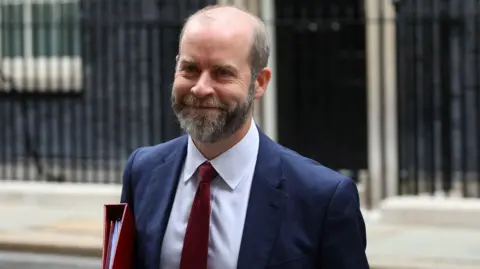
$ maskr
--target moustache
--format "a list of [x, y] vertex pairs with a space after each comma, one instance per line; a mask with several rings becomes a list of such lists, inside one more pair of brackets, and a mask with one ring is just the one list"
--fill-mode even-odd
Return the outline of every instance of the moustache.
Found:
[[195, 108], [210, 108], [215, 109], [228, 110], [228, 106], [225, 105], [221, 103], [221, 102], [214, 98], [199, 99], [191, 95], [189, 95], [182, 99], [184, 105], [189, 106]]

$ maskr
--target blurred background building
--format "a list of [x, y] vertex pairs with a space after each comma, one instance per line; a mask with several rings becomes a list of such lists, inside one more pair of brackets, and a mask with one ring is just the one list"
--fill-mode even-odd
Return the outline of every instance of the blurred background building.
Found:
[[[480, 167], [479, 112], [480, 93], [478, 89], [478, 3], [474, 1], [390, 1], [386, 0], [292, 1], [224, 0], [219, 2], [243, 5], [266, 21], [273, 46], [270, 65], [275, 71], [274, 80], [263, 100], [257, 104], [255, 117], [260, 126], [275, 140], [334, 169], [347, 173], [368, 188], [368, 203], [375, 203], [386, 197], [399, 194], [444, 193], [478, 197], [480, 186], [476, 181]], [[179, 135], [180, 131], [170, 108], [170, 93], [180, 28], [185, 18], [199, 8], [217, 1], [99, 0], [1, 0], [0, 5], [1, 122], [0, 179], [25, 181], [57, 181], [118, 184], [126, 157], [137, 147], [159, 143]]]
[[180, 29], [187, 16], [205, 5], [217, 3], [233, 3], [242, 5], [266, 21], [272, 44], [270, 67], [274, 70], [273, 80], [263, 99], [256, 104], [255, 117], [261, 128], [276, 141], [351, 177], [358, 183], [363, 207], [369, 210], [380, 210], [384, 220], [397, 223], [445, 224], [464, 227], [480, 227], [480, 79], [480, 3], [475, 0], [339, 0], [332, 1], [215, 0], [0, 0], [0, 146], [0, 178], [5, 184], [13, 182], [20, 193], [22, 187], [70, 185], [120, 186], [124, 162], [136, 147], [164, 142], [181, 134], [170, 107], [170, 94]]

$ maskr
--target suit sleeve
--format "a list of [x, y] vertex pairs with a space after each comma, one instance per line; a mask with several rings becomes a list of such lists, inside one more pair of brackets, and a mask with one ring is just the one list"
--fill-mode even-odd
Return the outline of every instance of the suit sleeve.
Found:
[[[140, 149], [138, 149], [131, 154], [127, 160], [124, 170], [122, 180], [122, 186], [120, 202], [123, 203], [128, 203], [132, 212], [135, 216], [134, 201], [134, 196], [133, 198], [134, 189], [132, 180], [133, 168], [134, 161], [137, 154]], [[145, 268], [141, 261], [142, 261], [139, 256], [138, 249], [138, 245], [134, 248], [133, 259], [133, 268]]]
[[127, 160], [123, 173], [122, 181], [122, 185], [120, 201], [122, 203], [127, 203], [131, 206], [132, 212], [133, 210], [133, 197], [132, 176], [132, 172], [134, 160], [137, 154], [140, 149], [137, 149], [131, 154]]
[[348, 179], [340, 182], [331, 200], [329, 205], [323, 233], [323, 243], [320, 255], [320, 264], [317, 268], [328, 269], [366, 269], [370, 268], [366, 254], [366, 232], [365, 223], [360, 208], [358, 191], [355, 184], [352, 180]]

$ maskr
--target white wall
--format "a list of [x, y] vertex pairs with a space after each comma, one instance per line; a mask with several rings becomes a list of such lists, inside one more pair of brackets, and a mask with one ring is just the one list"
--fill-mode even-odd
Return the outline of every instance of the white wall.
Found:
[[398, 155], [397, 145], [396, 80], [396, 52], [395, 11], [391, 0], [365, 0], [365, 6], [367, 21], [366, 31], [367, 69], [368, 123], [368, 165], [370, 181], [368, 186], [371, 199], [371, 206], [378, 206], [383, 196], [383, 187], [386, 183], [386, 196], [390, 197], [396, 195], [398, 181], [397, 177], [398, 171], [397, 163]]

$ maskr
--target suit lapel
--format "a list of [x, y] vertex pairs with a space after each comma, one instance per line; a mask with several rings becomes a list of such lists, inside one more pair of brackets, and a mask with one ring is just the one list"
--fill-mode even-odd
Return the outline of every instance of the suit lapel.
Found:
[[147, 192], [144, 198], [146, 225], [146, 234], [153, 236], [149, 241], [151, 245], [148, 248], [148, 259], [146, 262], [146, 268], [154, 269], [159, 268], [160, 262], [160, 254], [164, 236], [173, 203], [174, 198], [179, 177], [186, 152], [187, 139], [183, 139], [180, 143], [181, 145], [158, 166], [153, 171], [150, 178]]
[[249, 201], [238, 262], [237, 269], [262, 269], [266, 267], [273, 246], [281, 225], [284, 207], [288, 198], [283, 189], [284, 178], [282, 174], [280, 156], [277, 145], [262, 133], [259, 130], [260, 136], [260, 143], [259, 150]]

